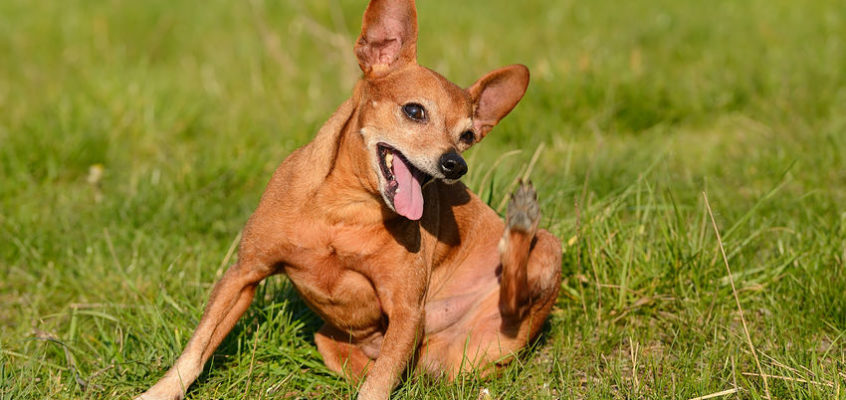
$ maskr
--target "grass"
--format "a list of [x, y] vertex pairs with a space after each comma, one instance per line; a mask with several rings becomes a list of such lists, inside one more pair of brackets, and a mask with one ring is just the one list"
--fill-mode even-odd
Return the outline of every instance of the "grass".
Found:
[[[766, 399], [763, 376], [772, 399], [846, 399], [846, 41], [846, 9], [836, 0], [670, 1], [476, 1], [420, 1], [420, 61], [464, 86], [496, 66], [521, 61], [533, 70], [533, 82], [523, 103], [470, 154], [468, 185], [499, 210], [510, 185], [541, 149], [530, 173], [540, 192], [545, 225], [564, 242], [562, 294], [539, 341], [496, 379], [481, 380], [469, 375], [450, 383], [419, 379], [399, 386], [395, 398], [476, 399], [483, 387], [495, 398], [619, 398], [688, 399], [717, 393], [719, 398]], [[359, 73], [351, 52], [364, 1], [47, 1], [5, 0], [0, 7], [0, 399], [73, 399], [126, 398], [152, 384], [174, 360], [194, 328], [211, 287], [231, 258], [230, 249], [277, 163], [311, 136], [349, 92]], [[354, 389], [324, 368], [311, 338], [319, 323], [282, 276], [261, 284], [257, 299], [188, 394], [191, 399], [246, 398], [353, 398]], [[713, 227], [703, 195], [707, 194], [715, 222]], [[719, 228], [725, 261], [714, 228]]]

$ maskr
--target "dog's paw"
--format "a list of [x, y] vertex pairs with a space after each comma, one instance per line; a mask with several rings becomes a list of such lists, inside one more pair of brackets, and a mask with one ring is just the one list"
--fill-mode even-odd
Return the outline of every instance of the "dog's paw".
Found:
[[172, 388], [162, 387], [162, 385], [158, 384], [147, 391], [136, 397], [132, 400], [182, 400], [184, 397], [182, 390], [173, 390]]
[[536, 229], [540, 214], [536, 192], [530, 181], [522, 181], [521, 179], [519, 186], [511, 195], [507, 210], [506, 219], [507, 226], [510, 231], [520, 231], [529, 233]]

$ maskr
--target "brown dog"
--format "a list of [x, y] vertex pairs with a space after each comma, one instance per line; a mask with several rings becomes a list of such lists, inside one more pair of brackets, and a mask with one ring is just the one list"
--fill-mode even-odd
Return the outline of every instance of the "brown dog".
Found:
[[328, 367], [353, 379], [363, 379], [358, 399], [387, 399], [406, 367], [449, 377], [466, 370], [502, 365], [537, 335], [555, 300], [559, 288], [561, 248], [557, 237], [537, 228], [539, 212], [534, 188], [524, 183], [512, 196], [505, 223], [458, 180], [468, 169], [460, 153], [482, 139], [521, 99], [529, 83], [528, 69], [517, 64], [490, 72], [465, 91], [434, 72], [416, 64], [417, 21], [414, 0], [372, 0], [364, 15], [362, 31], [354, 50], [363, 73], [350, 99], [341, 105], [310, 143], [291, 154], [275, 172], [257, 208], [244, 229], [237, 264], [229, 268], [213, 290], [200, 323], [181, 356], [163, 378], [138, 399], [179, 399], [200, 373], [205, 363], [250, 304], [259, 281], [273, 274], [285, 272], [303, 298], [326, 323], [315, 335], [315, 342]]

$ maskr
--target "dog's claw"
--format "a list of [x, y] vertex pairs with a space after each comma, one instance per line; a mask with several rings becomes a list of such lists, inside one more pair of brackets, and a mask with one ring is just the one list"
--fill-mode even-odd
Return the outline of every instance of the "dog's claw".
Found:
[[537, 200], [537, 194], [531, 182], [521, 180], [519, 186], [511, 195], [507, 210], [506, 221], [509, 230], [518, 231], [530, 232], [536, 227], [540, 216], [540, 212]]

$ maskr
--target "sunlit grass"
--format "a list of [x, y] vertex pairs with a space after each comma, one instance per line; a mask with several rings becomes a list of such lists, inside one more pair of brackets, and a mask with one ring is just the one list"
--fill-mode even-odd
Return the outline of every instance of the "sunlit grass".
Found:
[[[669, 1], [420, 1], [420, 61], [464, 86], [494, 67], [517, 62], [529, 65], [534, 79], [522, 104], [469, 155], [471, 173], [464, 181], [497, 210], [514, 179], [527, 173], [539, 188], [545, 225], [565, 244], [561, 296], [540, 340], [497, 378], [484, 380], [468, 375], [452, 383], [412, 378], [397, 389], [396, 398], [476, 399], [484, 387], [496, 398], [690, 398], [736, 389], [725, 398], [764, 398], [762, 371], [774, 399], [846, 397], [846, 160], [846, 8], [837, 1]], [[307, 140], [350, 92], [359, 72], [351, 51], [365, 1], [126, 2], [5, 0], [0, 7], [0, 399], [126, 398], [152, 384], [172, 363], [196, 325], [210, 289], [227, 263], [226, 257], [277, 163]], [[260, 287], [258, 298], [189, 393], [189, 398], [353, 398], [355, 389], [325, 369], [311, 337], [320, 324], [283, 277], [273, 277]], [[710, 199], [761, 369], [753, 361], [702, 194]]]

